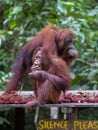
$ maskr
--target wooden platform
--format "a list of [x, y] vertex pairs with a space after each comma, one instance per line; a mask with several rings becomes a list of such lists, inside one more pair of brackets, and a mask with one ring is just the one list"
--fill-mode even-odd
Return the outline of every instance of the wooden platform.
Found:
[[[41, 107], [49, 107], [50, 109], [50, 118], [53, 119], [58, 119], [58, 113], [59, 107], [62, 107], [62, 111], [64, 115], [64, 120], [77, 120], [78, 118], [79, 112], [83, 109], [87, 108], [91, 108], [91, 107], [93, 108], [98, 107], [98, 103], [89, 103], [85, 102], [83, 103], [77, 102], [79, 103], [70, 103], [54, 104], [49, 104], [41, 105], [37, 107], [36, 108], [35, 117], [34, 121], [36, 125], [36, 129], [37, 127], [37, 121], [41, 113], [39, 113], [40, 106]], [[0, 108], [2, 108], [11, 107], [15, 109], [15, 129], [13, 130], [17, 130], [19, 129], [24, 130], [25, 122], [25, 113], [24, 104], [0, 104]], [[81, 90], [74, 90], [70, 91], [66, 91], [66, 94], [71, 94], [76, 95], [78, 91], [79, 92], [82, 92], [87, 94], [92, 97], [94, 94], [98, 95], [98, 90], [93, 91], [91, 90], [85, 90], [87, 91]], [[20, 95], [24, 97], [28, 97], [30, 95], [34, 95], [34, 92], [32, 91], [23, 91], [21, 92], [16, 92]], [[5, 92], [0, 92], [0, 96], [1, 95]]]
[[[82, 103], [69, 103], [55, 104], [48, 104], [38, 106], [40, 107], [61, 107], [72, 108], [76, 108], [74, 107], [78, 108], [82, 108], [87, 107], [85, 108], [90, 107], [98, 107], [98, 103], [89, 103], [86, 102]], [[90, 96], [92, 96], [94, 94], [98, 94], [98, 90], [93, 91], [91, 90], [84, 90], [86, 91], [82, 90], [69, 90], [71, 91], [66, 91], [67, 94], [70, 93], [74, 95], [78, 92], [82, 92], [86, 93]], [[20, 108], [24, 107], [24, 104], [0, 104], [0, 108], [5, 107], [17, 107], [15, 108], [20, 107]], [[32, 91], [23, 91], [21, 92], [17, 92], [18, 94], [24, 97], [28, 97], [30, 95], [34, 95], [34, 92]], [[0, 96], [1, 95], [5, 92], [1, 91], [3, 92], [0, 92]]]

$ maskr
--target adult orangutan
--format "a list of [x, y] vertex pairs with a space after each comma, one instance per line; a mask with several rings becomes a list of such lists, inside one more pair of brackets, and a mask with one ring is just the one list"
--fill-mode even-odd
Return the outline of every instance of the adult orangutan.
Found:
[[6, 93], [10, 93], [12, 89], [13, 90], [18, 90], [20, 87], [23, 81], [24, 73], [30, 69], [32, 65], [32, 60], [33, 54], [35, 49], [39, 47], [43, 47], [48, 48], [48, 51], [53, 55], [57, 55], [64, 59], [65, 60], [67, 65], [71, 65], [69, 64], [77, 57], [78, 53], [74, 47], [73, 44], [73, 32], [71, 30], [67, 29], [59, 29], [52, 25], [48, 25], [36, 36], [33, 39], [20, 49], [16, 59], [16, 61], [13, 68], [12, 72], [12, 76], [8, 83], [7, 83], [5, 91]]
[[31, 73], [30, 71], [29, 75], [33, 81], [36, 90], [37, 98], [38, 99], [29, 102], [24, 106], [28, 108], [30, 108], [28, 107], [35, 106], [48, 103], [58, 103], [61, 93], [62, 90], [62, 94], [65, 93], [65, 90], [70, 88], [71, 83], [71, 79], [67, 64], [62, 59], [57, 56], [50, 54], [48, 50], [45, 48], [37, 48], [37, 49], [34, 53], [34, 57], [32, 58], [33, 64], [31, 68]]

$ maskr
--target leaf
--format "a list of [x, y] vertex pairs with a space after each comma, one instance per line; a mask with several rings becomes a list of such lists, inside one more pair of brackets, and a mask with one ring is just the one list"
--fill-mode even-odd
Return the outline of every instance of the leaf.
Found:
[[57, 9], [58, 11], [56, 12], [60, 12], [58, 14], [62, 13], [67, 14], [66, 6], [65, 8], [63, 4], [63, 3], [58, 0], [57, 5]]
[[98, 10], [94, 9], [95, 10], [91, 10], [88, 14], [90, 16], [94, 16], [98, 14]]
[[97, 74], [98, 76], [98, 69], [94, 69], [96, 70], [93, 70], [89, 73], [87, 78], [90, 80], [94, 80], [94, 78]]
[[9, 25], [10, 29], [14, 29], [17, 25], [18, 24], [18, 20], [16, 19], [14, 20], [12, 20]]
[[13, 8], [11, 13], [14, 14], [18, 14], [20, 11], [21, 13], [22, 7], [23, 6], [19, 5], [14, 7]]
[[76, 77], [75, 73], [71, 72], [71, 78], [74, 80]]
[[72, 2], [62, 2], [63, 4], [72, 6], [76, 5]]
[[5, 123], [10, 124], [10, 123], [6, 118], [0, 117], [0, 124], [3, 125]]

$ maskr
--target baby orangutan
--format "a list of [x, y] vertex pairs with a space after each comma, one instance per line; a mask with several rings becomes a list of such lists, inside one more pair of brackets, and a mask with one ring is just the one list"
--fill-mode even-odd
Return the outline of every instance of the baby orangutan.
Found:
[[30, 108], [32, 106], [36, 106], [45, 104], [50, 103], [58, 103], [59, 99], [60, 101], [60, 96], [62, 92], [64, 95], [65, 90], [69, 89], [71, 84], [71, 78], [70, 73], [68, 69], [68, 67], [65, 61], [64, 61], [60, 58], [57, 56], [51, 55], [47, 49], [42, 47], [41, 47], [37, 49], [36, 49], [34, 53], [33, 58], [32, 57], [33, 64], [31, 68], [31, 70], [29, 74], [34, 85], [36, 90], [37, 99], [33, 101], [31, 101], [26, 104], [25, 103], [25, 108]]

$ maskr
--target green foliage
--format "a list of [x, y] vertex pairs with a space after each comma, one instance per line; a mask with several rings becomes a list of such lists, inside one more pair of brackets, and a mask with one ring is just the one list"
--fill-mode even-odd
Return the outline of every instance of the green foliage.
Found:
[[[74, 2], [70, 0], [70, 2], [69, 2], [62, 0], [58, 0], [57, 5], [58, 17], [60, 17], [59, 20], [59, 26], [71, 28], [74, 32], [75, 34], [75, 44], [77, 48], [79, 51], [79, 57], [75, 64], [71, 67], [72, 71], [73, 84], [73, 88], [76, 89], [80, 88], [83, 89], [97, 89], [98, 87], [98, 77], [97, 79], [98, 71], [98, 52], [97, 54], [98, 48], [98, 22], [97, 24], [98, 18], [98, 5], [97, 1], [91, 1], [82, 0], [74, 1]], [[93, 4], [91, 3], [93, 2]]]
[[[13, 123], [12, 123], [14, 119], [14, 117], [12, 115], [14, 114], [14, 110], [16, 109], [6, 108], [0, 108], [0, 129], [1, 129], [7, 130], [6, 129], [10, 130], [8, 129], [12, 130], [13, 128]], [[11, 126], [10, 128], [8, 127]]]
[[[73, 80], [73, 84], [72, 85], [74, 89], [97, 89], [98, 85], [98, 80], [96, 75], [98, 74], [98, 52], [97, 54], [98, 48], [98, 22], [97, 24], [98, 18], [98, 2], [95, 0], [79, 0], [75, 1], [71, 0], [70, 1], [60, 0], [54, 0], [56, 1], [48, 0], [50, 1], [42, 0], [34, 0], [32, 3], [32, 0], [20, 0], [22, 1], [13, 0], [15, 1], [5, 0], [0, 2], [0, 24], [0, 47], [1, 45], [0, 54], [0, 64], [1, 72], [0, 70], [1, 76], [0, 85], [5, 82], [8, 80], [8, 71], [10, 71], [9, 67], [11, 64], [19, 48], [22, 46], [35, 35], [46, 25], [48, 24], [52, 24], [56, 25], [60, 28], [69, 28], [73, 30], [75, 34], [74, 43], [77, 48], [79, 52], [79, 57], [77, 61], [71, 66], [71, 71]], [[2, 80], [2, 76], [4, 80]]]
[[[75, 0], [77, 1], [69, 0], [48, 0], [50, 1], [42, 0], [19, 0], [21, 1], [15, 0], [0, 0], [0, 90], [4, 90], [6, 82], [7, 82], [11, 74], [10, 73], [10, 69], [12, 65], [13, 61], [18, 50], [21, 47], [29, 40], [39, 32], [45, 25], [49, 24], [53, 24], [59, 27], [60, 28], [69, 28], [73, 30], [75, 35], [74, 39], [74, 43], [79, 53], [79, 57], [77, 61], [70, 67], [71, 72], [73, 81], [72, 85], [72, 89], [80, 89], [78, 88], [85, 89], [98, 89], [98, 1], [96, 0]], [[2, 122], [0, 123], [4, 122], [1, 118]]]
[[4, 118], [0, 117], [0, 125], [4, 124], [5, 123], [10, 124], [8, 120]]

